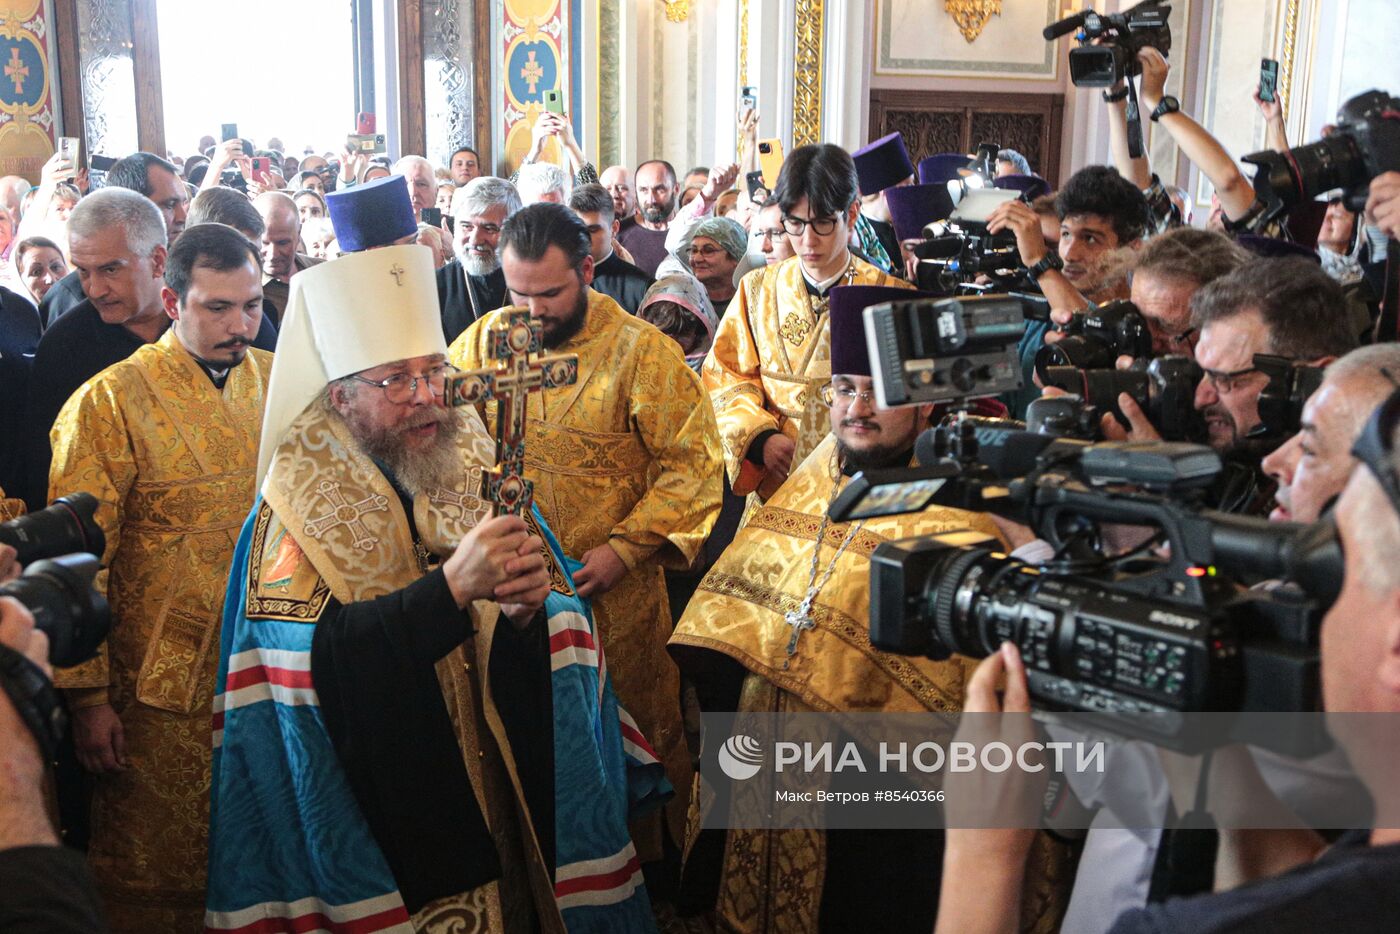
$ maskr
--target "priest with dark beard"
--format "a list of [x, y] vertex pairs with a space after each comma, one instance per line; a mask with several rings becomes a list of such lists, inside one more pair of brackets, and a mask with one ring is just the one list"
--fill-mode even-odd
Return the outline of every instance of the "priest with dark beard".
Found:
[[[701, 707], [708, 711], [773, 712], [958, 712], [974, 663], [959, 656], [943, 661], [897, 656], [873, 648], [868, 633], [871, 552], [885, 541], [966, 529], [997, 535], [989, 516], [936, 507], [917, 513], [846, 523], [830, 522], [826, 511], [854, 475], [864, 469], [910, 467], [916, 438], [930, 423], [933, 405], [882, 410], [876, 403], [861, 314], [866, 306], [909, 297], [909, 291], [875, 286], [841, 286], [831, 291], [830, 312], [832, 379], [822, 392], [830, 407], [830, 434], [741, 529], [700, 585], [670, 640], [670, 652], [697, 687]], [[776, 928], [806, 932], [868, 929], [876, 917], [883, 932], [928, 932], [936, 919], [942, 831], [700, 830], [698, 818], [689, 827], [683, 888], [688, 910], [715, 913], [718, 928], [755, 933]], [[1026, 899], [1026, 917], [1059, 917], [1058, 891], [1033, 871], [1037, 883]]]
[[494, 445], [474, 409], [445, 406], [450, 373], [435, 300], [430, 252], [419, 245], [399, 245], [347, 255], [294, 277], [280, 354], [273, 364], [258, 462], [259, 496], [235, 549], [217, 681], [207, 929], [225, 931], [325, 929], [368, 931], [653, 931], [655, 926], [626, 821], [665, 800], [660, 764], [614, 696], [595, 631], [557, 543], [537, 512], [495, 517], [481, 481], [495, 462]]
[[502, 227], [507, 219], [521, 209], [522, 203], [516, 188], [507, 180], [484, 176], [474, 180], [454, 194], [452, 204], [454, 258], [436, 272], [439, 304], [445, 340], [450, 344], [475, 320], [507, 304], [505, 279], [502, 272], [498, 249]]

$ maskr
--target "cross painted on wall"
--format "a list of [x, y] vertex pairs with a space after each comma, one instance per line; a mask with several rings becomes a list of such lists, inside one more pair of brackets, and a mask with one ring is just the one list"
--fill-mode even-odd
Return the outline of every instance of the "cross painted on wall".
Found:
[[541, 64], [536, 61], [536, 54], [533, 50], [527, 53], [527, 61], [521, 71], [521, 77], [527, 84], [530, 95], [536, 93], [538, 82], [544, 77], [544, 70]]
[[28, 66], [24, 64], [20, 58], [20, 52], [18, 46], [11, 46], [11, 59], [4, 67], [4, 78], [14, 81], [14, 89], [17, 96], [23, 93], [24, 80], [30, 73]]

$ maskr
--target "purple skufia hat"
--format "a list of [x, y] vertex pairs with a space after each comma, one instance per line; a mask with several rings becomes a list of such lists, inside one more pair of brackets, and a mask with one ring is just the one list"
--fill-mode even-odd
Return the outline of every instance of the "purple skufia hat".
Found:
[[967, 166], [969, 158], [965, 153], [942, 153], [923, 158], [918, 165], [919, 184], [929, 184], [944, 183], [961, 177], [959, 171]]
[[894, 132], [870, 143], [852, 153], [858, 177], [861, 194], [869, 196], [890, 188], [916, 173], [908, 155], [901, 133]]
[[932, 297], [928, 293], [884, 286], [851, 285], [834, 287], [829, 294], [829, 310], [831, 369], [832, 374], [872, 376], [872, 372], [865, 333], [863, 311], [869, 306], [891, 301]]
[[992, 179], [992, 185], [996, 188], [1021, 192], [1024, 198], [1028, 202], [1050, 193], [1050, 186], [1045, 180], [1037, 176], [1017, 174], [1012, 174]]
[[1317, 252], [1297, 243], [1281, 239], [1250, 234], [1240, 234], [1235, 239], [1239, 245], [1254, 255], [1266, 258], [1304, 258], [1320, 264], [1321, 259]]
[[885, 199], [896, 234], [899, 240], [923, 239], [923, 227], [932, 222], [946, 219], [953, 211], [954, 205], [945, 183], [892, 187], [885, 191]]
[[418, 232], [405, 175], [394, 174], [346, 189], [328, 193], [325, 197], [329, 216], [340, 248], [343, 252], [356, 252], [392, 244]]

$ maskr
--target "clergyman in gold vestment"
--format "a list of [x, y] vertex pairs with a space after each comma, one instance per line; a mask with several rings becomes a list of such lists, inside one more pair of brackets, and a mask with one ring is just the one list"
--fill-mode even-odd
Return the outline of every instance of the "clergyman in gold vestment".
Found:
[[54, 681], [68, 692], [80, 762], [96, 773], [89, 858], [113, 931], [182, 932], [201, 929], [205, 888], [211, 751], [211, 712], [223, 602], [234, 545], [255, 492], [254, 471], [271, 355], [248, 346], [261, 325], [261, 262], [256, 250], [232, 228], [207, 224], [187, 230], [169, 254], [163, 298], [174, 323], [161, 338], [89, 380], [65, 404], [52, 430], [51, 498], [84, 491], [98, 499], [97, 521], [106, 535], [106, 592], [112, 611], [111, 635], [101, 655], [79, 667], [58, 672]]
[[728, 478], [735, 494], [767, 499], [827, 433], [826, 412], [818, 392], [831, 376], [827, 306], [830, 289], [842, 285], [911, 286], [853, 255], [848, 244], [859, 207], [856, 169], [848, 153], [832, 144], [796, 148], [785, 162], [775, 192], [784, 216], [784, 226], [797, 256], [746, 274], [720, 323], [700, 374], [716, 415]]
[[[593, 273], [587, 230], [566, 207], [537, 203], [506, 221], [500, 249], [508, 289], [542, 326], [542, 342], [551, 352], [579, 355], [578, 383], [531, 394], [527, 404], [526, 476], [534, 483], [536, 504], [570, 557], [584, 562], [574, 576], [580, 595], [590, 598], [617, 695], [652, 743], [679, 795], [667, 812], [674, 839], [680, 839], [692, 770], [681, 723], [679, 674], [665, 650], [672, 626], [662, 568], [689, 568], [718, 516], [722, 491], [720, 454], [713, 412], [696, 376], [686, 364], [676, 344], [651, 325], [628, 314], [612, 299], [587, 287]], [[507, 313], [501, 309], [478, 320], [451, 345], [448, 358], [462, 370], [491, 367], [490, 331]], [[633, 828], [642, 861], [660, 858], [659, 835]], [[495, 412], [486, 411], [488, 426], [495, 428]]]
[[[890, 289], [858, 287], [834, 289], [831, 303], [832, 365], [830, 425], [831, 433], [751, 518], [703, 581], [672, 636], [671, 652], [696, 686], [705, 709], [750, 712], [957, 712], [974, 662], [959, 656], [940, 662], [879, 651], [869, 637], [870, 555], [882, 542], [967, 529], [997, 535], [989, 516], [936, 507], [912, 514], [841, 523], [826, 518], [828, 508], [858, 470], [910, 466], [917, 434], [929, 424], [932, 406], [877, 410], [861, 321], [862, 308], [891, 298]], [[747, 933], [866, 929], [875, 917], [884, 932], [930, 932], [935, 920], [943, 840], [940, 831], [729, 830], [724, 836], [722, 860], [714, 858], [718, 832], [697, 830], [701, 815], [697, 805], [688, 834], [686, 901], [714, 908], [718, 930]], [[1060, 910], [1059, 865], [1043, 845], [1029, 878], [1026, 911], [1030, 930], [1052, 930]], [[718, 866], [719, 878], [697, 878], [696, 866]]]

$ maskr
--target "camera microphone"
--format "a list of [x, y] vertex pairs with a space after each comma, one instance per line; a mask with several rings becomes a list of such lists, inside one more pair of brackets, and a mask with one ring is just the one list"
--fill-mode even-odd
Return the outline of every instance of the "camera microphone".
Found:
[[[1088, 443], [1042, 433], [991, 426], [977, 426], [974, 432], [977, 444], [977, 462], [990, 470], [1000, 480], [1011, 480], [1025, 476], [1037, 467], [1042, 454], [1057, 444], [1066, 451], [1079, 451]], [[920, 464], [929, 465], [948, 455], [946, 450], [942, 451], [934, 430], [920, 433], [915, 445], [915, 454]]]
[[1042, 34], [1045, 40], [1052, 41], [1072, 32], [1082, 26], [1086, 19], [1086, 13], [1082, 12], [1051, 24], [1043, 29]]
[[965, 243], [962, 237], [955, 236], [943, 236], [927, 239], [917, 244], [912, 250], [916, 257], [922, 260], [936, 260], [949, 259], [957, 256], [963, 251]]

